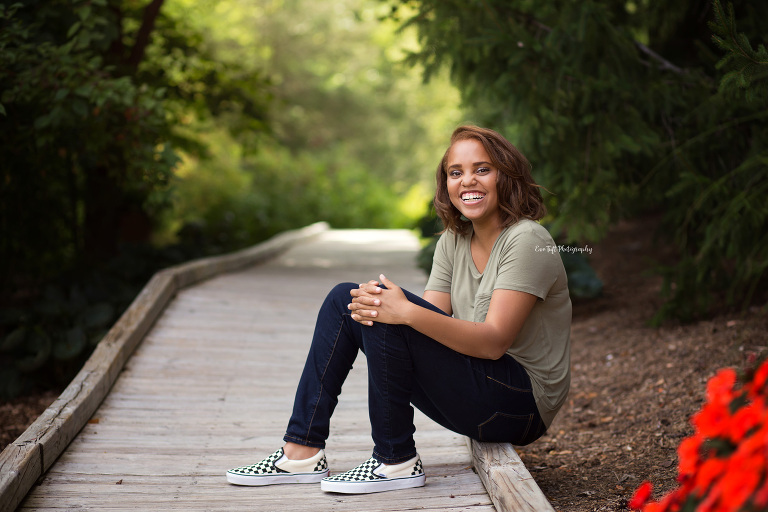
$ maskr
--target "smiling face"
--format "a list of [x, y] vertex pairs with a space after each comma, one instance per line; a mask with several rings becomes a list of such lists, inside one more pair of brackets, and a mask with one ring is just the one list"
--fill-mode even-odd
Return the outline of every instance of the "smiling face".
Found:
[[499, 171], [491, 164], [491, 159], [483, 146], [478, 140], [473, 139], [457, 140], [451, 147], [447, 156], [447, 189], [450, 200], [454, 207], [477, 227], [481, 223], [492, 223], [494, 227], [500, 224], [499, 205], [496, 183]]

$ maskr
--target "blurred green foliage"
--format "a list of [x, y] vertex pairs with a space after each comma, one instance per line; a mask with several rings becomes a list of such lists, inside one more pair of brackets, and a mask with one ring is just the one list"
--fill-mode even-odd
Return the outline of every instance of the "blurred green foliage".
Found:
[[265, 118], [267, 134], [232, 133], [233, 116], [221, 116], [206, 124], [194, 119], [181, 129], [208, 149], [205, 154], [187, 153], [177, 172], [176, 200], [157, 236], [167, 241], [192, 235], [225, 250], [318, 220], [328, 221], [333, 227], [410, 227], [423, 212], [424, 199], [431, 195], [431, 175], [448, 135], [459, 119], [458, 94], [446, 81], [424, 87], [419, 71], [398, 63], [408, 45], [414, 48], [413, 34], [396, 34], [396, 24], [383, 18], [387, 12], [378, 1], [345, 0], [333, 2], [292, 1], [256, 2], [246, 7], [236, 1], [178, 3], [201, 30], [211, 35], [208, 45], [220, 61], [234, 60], [268, 72], [269, 82], [266, 90], [271, 99]]
[[554, 235], [579, 243], [601, 239], [615, 220], [650, 212], [664, 213], [659, 242], [675, 248], [674, 262], [658, 269], [665, 277], [665, 303], [653, 321], [670, 319], [691, 320], [721, 307], [742, 308], [766, 297], [768, 254], [768, 122], [768, 55], [765, 48], [768, 18], [768, 3], [740, 0], [725, 4], [720, 1], [696, 0], [654, 2], [587, 0], [581, 2], [482, 0], [384, 0], [392, 9], [392, 17], [419, 31], [421, 48], [411, 54], [411, 61], [425, 66], [427, 77], [447, 67], [478, 122], [508, 133], [533, 164], [536, 180], [554, 193], [547, 197]]
[[157, 269], [186, 260], [252, 245], [280, 231], [324, 220], [336, 227], [408, 227], [422, 214], [432, 172], [447, 135], [459, 119], [458, 94], [446, 81], [423, 87], [419, 70], [398, 64], [405, 47], [416, 48], [414, 33], [396, 34], [396, 23], [382, 19], [388, 10], [375, 0], [310, 1], [118, 0], [0, 0], [0, 261], [0, 397], [7, 397], [35, 385], [63, 385], [73, 376], [95, 344]]
[[120, 254], [97, 268], [87, 272], [66, 272], [48, 281], [31, 302], [22, 301], [0, 308], [0, 332], [5, 333], [0, 340], [0, 400], [37, 388], [57, 388], [66, 385], [80, 369], [91, 352], [151, 277], [156, 270], [177, 264], [200, 255], [191, 248], [176, 246], [156, 248], [143, 244], [123, 245]]

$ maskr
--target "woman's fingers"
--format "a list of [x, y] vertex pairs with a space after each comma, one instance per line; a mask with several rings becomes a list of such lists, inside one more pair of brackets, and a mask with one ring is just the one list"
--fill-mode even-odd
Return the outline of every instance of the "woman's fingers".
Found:
[[355, 304], [365, 306], [378, 306], [382, 303], [379, 298], [365, 295], [366, 296], [360, 296], [352, 298], [352, 303]]
[[357, 290], [358, 293], [379, 294], [382, 290], [379, 285], [379, 282], [374, 280], [368, 281], [370, 282], [360, 284]]
[[380, 305], [380, 300], [373, 296], [380, 294], [382, 290], [379, 286], [379, 281], [372, 280], [367, 283], [360, 284], [359, 288], [350, 290], [350, 294], [353, 298], [353, 303], [363, 304], [369, 306], [376, 306]]
[[396, 284], [391, 281], [385, 276], [381, 273], [380, 278], [382, 282], [388, 289], [392, 289], [399, 288]]
[[351, 318], [356, 321], [364, 325], [369, 326], [373, 326], [373, 321], [378, 315], [378, 310], [367, 309], [369, 306], [360, 302], [355, 302], [359, 300], [364, 300], [380, 302], [378, 299], [362, 297], [354, 299], [352, 303], [348, 304], [348, 308], [351, 312]]
[[[347, 305], [351, 313], [351, 318], [361, 324], [368, 326], [373, 325], [374, 321], [379, 322], [390, 323], [393, 310], [397, 312], [397, 305], [403, 300], [407, 300], [401, 289], [382, 274], [379, 281], [374, 280], [360, 284], [358, 288], [350, 290], [352, 301]], [[388, 304], [383, 306], [382, 298], [386, 298]], [[383, 284], [388, 290], [383, 297]], [[388, 295], [394, 292], [394, 295]]]
[[366, 326], [370, 326], [374, 325], [372, 320], [368, 320], [361, 316], [356, 314], [351, 314], [351, 318], [361, 324]]
[[367, 309], [365, 305], [363, 304], [353, 302], [348, 305], [348, 309], [354, 314], [361, 316], [374, 317], [378, 316], [378, 311], [374, 309]]
[[349, 304], [348, 309], [352, 310], [351, 311], [351, 318], [361, 324], [368, 326], [372, 326], [375, 318], [378, 316], [378, 312], [375, 310], [361, 309], [359, 304]]

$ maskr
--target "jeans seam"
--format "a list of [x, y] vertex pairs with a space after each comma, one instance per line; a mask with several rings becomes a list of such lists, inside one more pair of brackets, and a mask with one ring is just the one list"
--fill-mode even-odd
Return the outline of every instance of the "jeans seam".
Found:
[[377, 459], [377, 460], [386, 464], [399, 464], [407, 461], [415, 457], [419, 453], [416, 451], [414, 451], [410, 454], [403, 457], [397, 458], [382, 457], [374, 448], [373, 457]]
[[534, 415], [533, 414], [529, 414], [528, 422], [525, 430], [522, 436], [521, 437], [522, 440], [526, 440], [528, 436]]
[[387, 393], [383, 398], [383, 402], [387, 404], [385, 422], [385, 437], [390, 444], [387, 448], [391, 451], [391, 438], [392, 434], [391, 421], [391, 411], [389, 405], [388, 386], [389, 388], [388, 379], [388, 360], [386, 348], [386, 337], [388, 325], [384, 324], [382, 328], [384, 332], [381, 338], [382, 340], [381, 347], [383, 358], [382, 356], [383, 376], [383, 390]]
[[519, 392], [527, 393], [531, 393], [533, 391], [530, 389], [524, 389], [511, 386], [505, 383], [486, 375], [486, 378], [503, 386], [508, 389]]
[[312, 414], [307, 425], [306, 438], [306, 442], [310, 442], [309, 437], [314, 419], [322, 394], [324, 387], [323, 383], [325, 375], [335, 352], [341, 330], [342, 330], [345, 316], [351, 316], [347, 314], [341, 314], [340, 321], [330, 354], [326, 362], [321, 376], [320, 377], [320, 388], [313, 407]]
[[528, 434], [534, 414], [530, 413], [526, 415], [517, 415], [505, 413], [497, 411], [488, 419], [477, 426], [478, 436], [478, 441], [484, 441], [482, 433], [483, 427], [498, 417], [504, 417], [513, 418], [517, 417], [521, 418], [527, 416], [528, 419], [525, 431], [521, 437], [521, 440], [525, 440]]
[[283, 438], [284, 441], [311, 447], [325, 449], [325, 443], [318, 443], [310, 441], [304, 438], [297, 437], [286, 433]]

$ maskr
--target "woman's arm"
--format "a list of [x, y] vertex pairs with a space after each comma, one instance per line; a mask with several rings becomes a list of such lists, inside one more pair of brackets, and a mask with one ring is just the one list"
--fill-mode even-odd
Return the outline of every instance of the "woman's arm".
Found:
[[[364, 300], [355, 299], [349, 306], [353, 319], [366, 325], [376, 322], [407, 325], [456, 351], [470, 356], [488, 359], [500, 359], [514, 341], [538, 298], [528, 293], [511, 290], [498, 289], [493, 292], [488, 312], [484, 322], [474, 322], [458, 319], [429, 310], [408, 301], [400, 288], [382, 275], [381, 282], [388, 287], [384, 289], [372, 284], [362, 285], [360, 290], [353, 290], [352, 297], [359, 297]], [[450, 294], [430, 295], [428, 299], [425, 293], [425, 299], [442, 308], [441, 304], [430, 301], [444, 301], [446, 296], [450, 299]]]
[[422, 298], [437, 307], [448, 315], [452, 315], [452, 310], [451, 297], [450, 293], [431, 290], [424, 291]]

